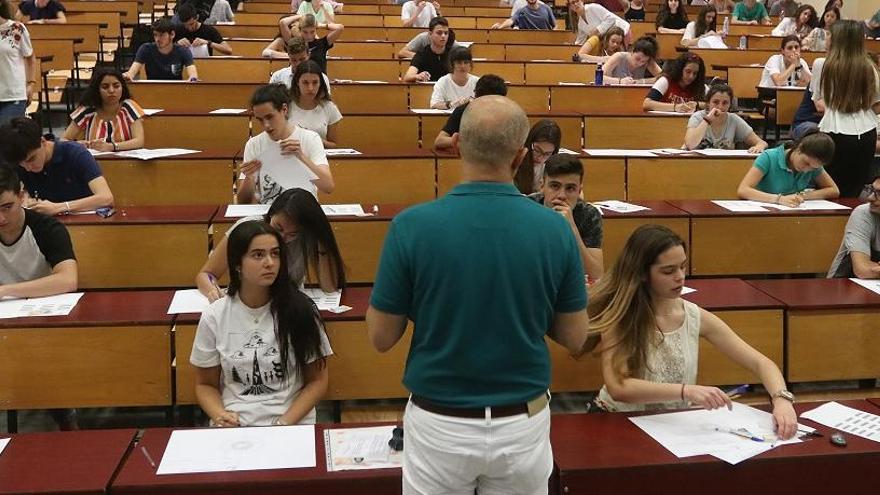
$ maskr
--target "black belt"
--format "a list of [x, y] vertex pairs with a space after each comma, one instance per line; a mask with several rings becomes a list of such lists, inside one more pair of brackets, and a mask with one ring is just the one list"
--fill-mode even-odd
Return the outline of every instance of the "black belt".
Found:
[[[429, 400], [419, 396], [412, 395], [410, 401], [422, 409], [436, 414], [455, 417], [468, 418], [475, 418], [477, 419], [486, 417], [486, 411], [484, 407], [480, 408], [459, 408], [444, 406], [434, 403]], [[522, 414], [528, 414], [528, 408], [527, 403], [519, 403], [515, 404], [489, 407], [490, 411], [490, 416], [494, 418], [503, 417], [507, 417]]]

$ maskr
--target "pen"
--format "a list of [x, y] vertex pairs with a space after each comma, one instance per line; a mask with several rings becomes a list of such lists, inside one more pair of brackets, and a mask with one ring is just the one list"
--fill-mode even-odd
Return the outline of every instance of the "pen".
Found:
[[739, 397], [743, 394], [747, 392], [750, 386], [749, 384], [744, 384], [730, 390], [725, 393], [730, 399], [734, 399]]
[[715, 427], [716, 431], [728, 433], [757, 442], [765, 442], [765, 438], [756, 436], [744, 429], [731, 429]]
[[222, 292], [219, 286], [218, 286], [216, 277], [211, 273], [207, 273], [207, 275], [211, 284], [216, 288], [218, 292]]
[[145, 446], [141, 445], [140, 449], [147, 460], [152, 467], [155, 468], [157, 467], [154, 461], [148, 452]]
[[803, 434], [803, 436], [814, 437], [822, 437], [823, 435], [817, 431], [810, 431], [798, 429], [797, 432]]

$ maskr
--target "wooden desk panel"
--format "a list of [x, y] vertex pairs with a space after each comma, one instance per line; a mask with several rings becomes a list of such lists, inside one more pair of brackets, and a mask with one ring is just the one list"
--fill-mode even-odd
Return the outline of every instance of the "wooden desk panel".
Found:
[[390, 220], [375, 220], [373, 221], [345, 222], [335, 222], [331, 223], [340, 251], [346, 267], [346, 279], [351, 283], [374, 282], [382, 247], [384, 243], [385, 236], [390, 226]]
[[184, 405], [197, 404], [195, 393], [195, 368], [189, 363], [197, 328], [198, 317], [195, 323], [183, 323], [175, 324], [173, 335], [176, 360], [174, 370], [175, 394], [174, 405]]
[[562, 137], [561, 146], [574, 151], [580, 150], [584, 147], [583, 142], [584, 133], [583, 118], [579, 116], [546, 114], [547, 115], [536, 114], [528, 115], [531, 127], [541, 119], [550, 119], [555, 121], [559, 126], [562, 132]]
[[402, 338], [392, 350], [381, 354], [374, 349], [368, 337], [365, 321], [341, 321], [327, 323], [328, 337], [334, 350], [334, 356], [328, 359], [330, 378], [330, 386], [325, 399], [330, 400], [372, 399], [379, 398], [406, 398], [409, 393], [402, 385], [403, 374], [408, 353], [413, 329], [412, 322], [408, 322], [407, 328]]
[[87, 52], [95, 53], [101, 50], [99, 29], [101, 27], [95, 23], [76, 24], [76, 23], [69, 22], [65, 24], [28, 24], [27, 27], [32, 40], [47, 39], [71, 39], [83, 38], [83, 43], [78, 45], [78, 49]]
[[68, 22], [78, 24], [99, 24], [99, 36], [108, 42], [116, 42], [122, 35], [120, 19], [120, 13], [107, 11], [101, 12], [92, 11], [90, 12], [68, 12], [66, 15]]
[[519, 104], [519, 105], [526, 113], [531, 114], [547, 113], [549, 109], [549, 91], [547, 86], [508, 86], [508, 97]]
[[348, 42], [336, 42], [330, 52], [328, 52], [328, 56], [337, 57], [347, 57], [359, 59], [391, 59], [395, 58], [397, 52], [393, 50], [394, 46], [392, 42], [366, 42], [350, 41]]
[[620, 148], [625, 149], [633, 147], [634, 143], [638, 141], [638, 147], [644, 149], [681, 147], [683, 140], [688, 115], [679, 116], [651, 115], [646, 114], [641, 116], [614, 116], [588, 115], [584, 117], [585, 148]]
[[791, 125], [795, 114], [803, 98], [805, 88], [785, 88], [777, 90], [776, 95], [777, 104], [776, 117], [776, 121], [778, 125]]
[[[578, 112], [592, 116], [597, 114], [645, 116], [642, 105], [650, 86], [602, 86], [586, 85], [584, 86], [551, 86], [551, 111], [558, 112]], [[593, 79], [583, 79], [578, 82], [589, 82]], [[683, 132], [680, 140], [683, 141]], [[632, 134], [627, 137], [637, 136]]]
[[431, 200], [435, 197], [435, 161], [433, 157], [426, 156], [419, 158], [386, 158], [382, 157], [358, 159], [329, 157], [331, 169], [337, 187], [331, 195], [319, 194], [320, 202], [325, 203], [354, 203], [369, 204], [382, 203], [413, 204]]
[[74, 2], [67, 2], [71, 5], [65, 5], [66, 12], [69, 20], [71, 18], [70, 13], [87, 12], [91, 13], [96, 12], [111, 12], [120, 13], [122, 22], [129, 25], [138, 23], [138, 1], [115, 0], [111, 3], [102, 0], [98, 1], [79, 0]]
[[699, 157], [689, 158], [666, 157], [662, 158], [627, 158], [627, 198], [631, 200], [661, 200], [666, 198], [687, 199], [737, 199], [736, 190], [742, 178], [752, 165], [754, 160], [749, 158], [713, 158]]
[[[715, 314], [731, 327], [743, 340], [776, 363], [780, 370], [783, 370], [784, 341], [783, 334], [784, 322], [783, 309], [775, 309], [744, 311], [716, 311]], [[729, 359], [708, 342], [701, 338], [700, 342], [698, 374], [697, 383], [704, 385], [733, 385], [747, 383], [758, 383], [759, 379], [752, 372]], [[695, 281], [689, 281], [685, 284], [689, 286]]]
[[206, 113], [219, 108], [249, 108], [251, 97], [260, 84], [268, 82], [268, 77], [258, 82], [208, 82], [195, 84], [187, 82], [167, 82], [143, 81], [128, 83], [133, 98], [144, 108], [155, 108], [175, 112]]
[[[569, 63], [549, 63], [531, 62], [527, 61], [525, 64], [525, 82], [528, 84], [546, 84], [551, 85], [551, 91], [560, 82], [571, 82], [588, 83], [595, 80], [595, 64]], [[569, 48], [575, 52], [576, 52], [576, 47]]]
[[[507, 29], [509, 30], [488, 30], [488, 42], [494, 44], [515, 44], [519, 43], [532, 44], [543, 44], [554, 45], [571, 44], [575, 40], [576, 34], [570, 31], [558, 30], [538, 30], [528, 31]], [[496, 19], [497, 22], [504, 19]]]
[[[232, 157], [195, 159], [187, 158], [195, 155], [186, 155], [181, 157], [172, 157], [167, 159], [151, 160], [122, 159], [98, 157], [101, 169], [112, 189], [116, 206], [173, 205], [187, 204], [212, 205], [232, 202]], [[199, 194], [194, 195], [187, 184], [199, 184]]]
[[[400, 62], [396, 60], [355, 60], [329, 59], [327, 62], [327, 74], [331, 79], [364, 80], [373, 80], [393, 82], [397, 82], [401, 74], [401, 69], [404, 73], [409, 66], [408, 61]], [[400, 64], [404, 64], [402, 69]]]
[[542, 44], [507, 44], [505, 47], [505, 60], [510, 61], [520, 61], [525, 62], [551, 60], [556, 60], [562, 62], [571, 62], [573, 54], [577, 53], [579, 47], [574, 45]]
[[402, 84], [333, 84], [332, 89], [332, 98], [345, 118], [347, 114], [354, 112], [368, 113], [373, 112], [379, 113], [386, 112], [407, 112], [409, 108], [409, 86]]
[[207, 82], [232, 82], [264, 84], [268, 81], [271, 74], [269, 58], [241, 58], [209, 57], [196, 59], [195, 62], [200, 80]]
[[[45, 56], [53, 56], [52, 60], [46, 62], [42, 65], [42, 69], [47, 71], [56, 70], [62, 71], [74, 69], [74, 44], [73, 40], [67, 39], [34, 39], [32, 42], [34, 54], [38, 58]], [[42, 84], [41, 80], [37, 83]]]
[[[170, 112], [162, 112], [144, 119], [145, 147], [150, 148], [184, 148], [199, 150], [213, 149], [222, 151], [241, 152], [250, 134], [250, 117], [246, 115], [174, 114]], [[258, 127], [254, 131], [255, 135], [263, 130]]]
[[[26, 433], [14, 435], [4, 451], [0, 463], [0, 494], [67, 494], [96, 495], [106, 493], [115, 474], [116, 469], [121, 466], [136, 433], [136, 429], [117, 429], [113, 430], [93, 430], [83, 431]], [[3, 433], [0, 437], [8, 437]]]
[[525, 81], [524, 70], [524, 64], [520, 62], [482, 61], [480, 61], [478, 70], [480, 74], [495, 74], [504, 79], [509, 84], [523, 84]]
[[646, 224], [658, 224], [666, 226], [676, 233], [689, 245], [689, 225], [686, 213], [661, 201], [642, 201], [634, 203], [651, 209], [629, 214], [621, 214], [609, 211], [603, 209], [603, 254], [605, 267], [609, 269], [619, 254], [633, 231], [640, 226]]
[[350, 148], [380, 151], [393, 151], [401, 149], [411, 149], [419, 146], [419, 116], [415, 114], [381, 115], [354, 115], [350, 114], [345, 116], [338, 125], [339, 145]]
[[727, 72], [728, 81], [735, 94], [738, 98], [749, 98], [753, 99], [758, 98], [758, 94], [757, 87], [760, 82], [763, 71], [763, 65], [754, 67], [736, 66], [728, 67]]

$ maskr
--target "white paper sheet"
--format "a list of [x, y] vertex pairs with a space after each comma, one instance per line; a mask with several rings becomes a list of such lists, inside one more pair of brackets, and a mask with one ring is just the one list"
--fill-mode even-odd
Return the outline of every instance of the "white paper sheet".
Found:
[[261, 162], [260, 175], [260, 183], [264, 184], [267, 178], [281, 188], [278, 192], [296, 187], [302, 188], [319, 177], [293, 155], [283, 155], [280, 146], [276, 141], [269, 144], [258, 158]]
[[344, 148], [335, 148], [331, 149], [325, 149], [326, 156], [352, 155], [361, 155], [362, 153], [356, 149]]
[[5, 439], [0, 439], [0, 454], [2, 454], [2, 453], [11, 440], [11, 438], [3, 438]]
[[795, 211], [802, 210], [806, 211], [817, 210], [850, 210], [850, 207], [826, 200], [807, 200], [797, 207], [790, 207], [773, 203], [759, 202], [753, 202], [765, 208], [770, 208], [782, 211]]
[[328, 311], [339, 306], [341, 301], [342, 293], [341, 289], [333, 292], [325, 293], [321, 288], [304, 288], [300, 290], [314, 301], [319, 310], [324, 310]]
[[712, 203], [730, 211], [737, 212], [767, 212], [768, 210], [764, 208], [757, 202], [745, 200], [712, 200]]
[[157, 475], [185, 473], [239, 471], [267, 469], [304, 468], [316, 466], [315, 436], [314, 425], [294, 425], [292, 426], [263, 427], [219, 428], [173, 431], [157, 471]]
[[880, 442], [880, 416], [843, 405], [836, 402], [829, 402], [812, 410], [802, 413], [799, 417], [811, 420], [826, 426], [874, 441]]
[[880, 294], [880, 280], [873, 280], [854, 278], [850, 278], [851, 281], [875, 293]]
[[721, 49], [728, 49], [727, 45], [724, 43], [723, 38], [719, 35], [710, 35], [701, 37], [698, 41], [697, 48]]
[[697, 291], [697, 289], [694, 289], [686, 286], [682, 288], [681, 295], [684, 295], [692, 293]]
[[93, 156], [97, 157], [98, 156], [111, 155], [115, 153], [111, 151], [100, 151], [90, 148], [86, 148], [89, 153]]
[[417, 114], [440, 114], [442, 115], [451, 114], [453, 110], [437, 109], [425, 108], [423, 109], [411, 109], [410, 112]]
[[321, 207], [326, 216], [364, 216], [365, 212], [360, 204], [326, 204], [321, 206]]
[[239, 108], [219, 108], [209, 112], [209, 114], [228, 114], [235, 115], [244, 113], [248, 110]]
[[69, 293], [45, 297], [22, 299], [5, 299], [0, 302], [0, 319], [24, 317], [35, 317], [64, 316], [68, 315], [77, 304], [83, 295], [82, 291], [77, 293]]
[[197, 150], [174, 148], [170, 148], [150, 149], [142, 148], [138, 149], [119, 152], [115, 153], [118, 156], [143, 160], [149, 160], [194, 153], [200, 152]]
[[230, 218], [239, 218], [251, 216], [266, 215], [271, 205], [267, 204], [228, 204], [225, 214], [225, 217]]
[[394, 425], [389, 426], [331, 429], [324, 431], [328, 472], [348, 470], [360, 470], [390, 468], [398, 468], [402, 466], [402, 452], [394, 451], [389, 447], [388, 442], [391, 438]]
[[666, 155], [677, 155], [693, 153], [689, 150], [676, 148], [662, 148], [660, 149], [656, 149], [650, 150], [651, 152], [661, 156]]
[[686, 116], [690, 115], [690, 113], [671, 111], [650, 110], [646, 112], [647, 114], [658, 115], [682, 116]]
[[558, 82], [558, 85], [565, 86], [586, 86], [587, 84], [583, 82], [573, 82], [562, 81]]
[[693, 150], [693, 152], [704, 156], [717, 157], [756, 157], [758, 153], [751, 153], [747, 150], [733, 149], [735, 150], [717, 149], [706, 148], [706, 149]]
[[208, 307], [209, 303], [208, 299], [200, 293], [198, 289], [188, 289], [184, 290], [177, 290], [174, 295], [166, 314], [201, 313]]
[[189, 48], [194, 59], [199, 58], [206, 58], [210, 57], [208, 46], [206, 43], [205, 45], [195, 46], [190, 46]]
[[163, 111], [165, 109], [158, 109], [142, 108], [143, 111], [146, 116], [151, 116], [159, 113]]
[[[628, 418], [637, 426], [677, 457], [687, 457], [706, 454], [712, 455], [731, 464], [735, 464], [780, 445], [801, 442], [797, 437], [784, 441], [778, 439], [773, 431], [773, 420], [771, 414], [734, 401], [732, 410], [725, 409], [707, 410], [702, 409]], [[766, 441], [758, 442], [732, 434], [724, 430], [747, 429], [753, 436], [766, 438]], [[811, 430], [811, 428], [799, 425], [799, 429]]]
[[388, 81], [368, 80], [354, 80], [356, 81], [351, 81], [349, 82], [354, 82], [362, 84], [388, 84]]
[[583, 149], [584, 152], [592, 156], [611, 156], [618, 157], [622, 156], [631, 157], [656, 157], [656, 155], [649, 150], [638, 150], [616, 149]]
[[579, 155], [579, 153], [575, 151], [562, 147], [560, 147], [558, 153], [560, 154], [564, 154]]
[[630, 213], [639, 211], [650, 210], [650, 208], [617, 200], [607, 200], [594, 203], [594, 205], [598, 207], [619, 213]]

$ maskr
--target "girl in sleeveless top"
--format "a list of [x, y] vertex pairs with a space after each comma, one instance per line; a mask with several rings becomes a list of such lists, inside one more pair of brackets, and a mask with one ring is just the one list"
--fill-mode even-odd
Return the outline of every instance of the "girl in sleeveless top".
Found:
[[612, 268], [591, 290], [588, 307], [592, 327], [602, 333], [600, 348], [604, 384], [594, 404], [600, 408], [609, 411], [625, 411], [685, 408], [694, 405], [709, 409], [731, 406], [730, 398], [717, 387], [696, 385], [700, 336], [714, 345], [720, 352], [756, 375], [773, 398], [773, 416], [779, 437], [790, 438], [796, 433], [797, 419], [780, 369], [769, 359], [750, 346], [717, 316], [681, 298], [687, 264], [686, 250], [682, 238], [664, 226], [643, 225], [632, 234]]
[[684, 113], [693, 113], [698, 107], [698, 102], [705, 100], [705, 65], [700, 56], [693, 53], [684, 53], [668, 65], [664, 73], [653, 85], [643, 103], [643, 110], [648, 111], [670, 111]]

